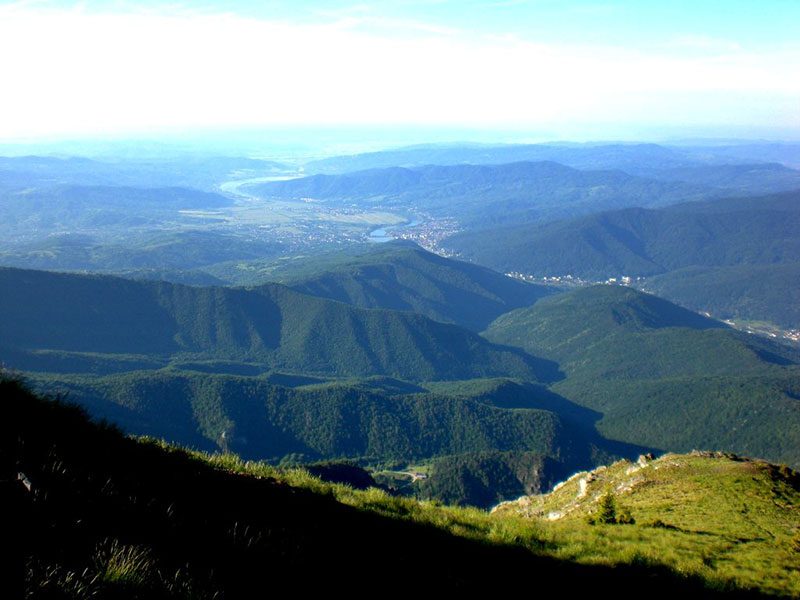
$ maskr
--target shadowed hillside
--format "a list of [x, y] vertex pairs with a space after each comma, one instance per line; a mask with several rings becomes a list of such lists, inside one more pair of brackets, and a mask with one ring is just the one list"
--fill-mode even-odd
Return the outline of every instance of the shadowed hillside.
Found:
[[93, 415], [110, 419], [132, 433], [149, 435], [208, 450], [228, 449], [248, 459], [279, 459], [289, 454], [303, 455], [307, 461], [336, 458], [368, 458], [374, 461], [410, 461], [429, 457], [476, 451], [498, 450], [535, 451], [558, 458], [575, 469], [590, 464], [591, 443], [599, 443], [571, 422], [564, 422], [556, 413], [538, 409], [502, 409], [466, 396], [448, 396], [432, 394], [393, 395], [346, 385], [320, 385], [294, 389], [271, 384], [259, 378], [212, 374], [143, 371], [96, 378], [63, 377], [48, 387], [89, 408]]
[[[276, 283], [252, 289], [190, 287], [162, 282], [132, 281], [109, 277], [84, 276], [0, 268], [0, 309], [6, 317], [0, 326], [4, 360], [12, 367], [41, 371], [43, 359], [49, 371], [78, 371], [92, 354], [103, 360], [129, 360], [132, 355], [142, 360], [166, 362], [176, 357], [242, 361], [298, 373], [359, 376], [386, 375], [411, 380], [467, 378], [477, 376], [504, 375], [547, 380], [558, 376], [554, 364], [529, 357], [518, 350], [500, 348], [455, 325], [442, 324], [413, 313], [363, 309], [298, 293]], [[61, 368], [51, 366], [61, 360]]]
[[800, 422], [797, 407], [800, 355], [795, 350], [732, 329], [659, 298], [619, 286], [594, 286], [544, 299], [529, 308], [519, 309], [498, 318], [484, 333], [491, 340], [516, 346], [558, 362], [567, 378], [552, 387], [553, 391], [576, 403], [603, 413], [597, 429], [608, 438], [682, 451], [698, 447], [729, 450], [776, 461], [800, 464]]
[[[15, 382], [1, 381], [0, 390], [6, 418], [0, 421], [0, 466], [5, 480], [0, 488], [4, 505], [5, 540], [16, 547], [11, 560], [4, 563], [5, 593], [33, 598], [71, 597], [160, 598], [253, 597], [284, 583], [305, 591], [324, 591], [343, 585], [362, 590], [381, 589], [400, 572], [415, 572], [415, 584], [436, 593], [466, 590], [516, 592], [529, 589], [533, 579], [540, 591], [553, 593], [570, 581], [570, 589], [583, 593], [613, 590], [616, 597], [639, 597], [644, 586], [654, 589], [653, 596], [683, 594], [723, 597], [705, 587], [699, 578], [680, 577], [664, 567], [629, 564], [613, 568], [573, 564], [531, 554], [539, 542], [534, 537], [488, 541], [488, 524], [467, 513], [435, 512], [409, 501], [393, 499], [376, 490], [357, 492], [341, 487], [327, 487], [295, 475], [308, 489], [300, 489], [267, 477], [234, 473], [214, 467], [236, 461], [205, 462], [182, 452], [124, 438], [114, 428], [92, 426], [76, 408], [44, 402], [27, 394]], [[358, 509], [337, 501], [337, 497], [357, 504]], [[28, 490], [15, 474], [23, 473]], [[435, 513], [443, 518], [434, 526]]]
[[363, 307], [415, 311], [436, 320], [455, 323], [475, 331], [483, 330], [494, 318], [512, 309], [530, 305], [538, 299], [555, 292], [552, 288], [527, 284], [482, 267], [437, 256], [411, 244], [396, 242], [382, 245], [358, 257], [331, 267], [308, 267], [309, 273], [293, 272], [282, 278], [281, 282], [300, 292], [336, 300]]

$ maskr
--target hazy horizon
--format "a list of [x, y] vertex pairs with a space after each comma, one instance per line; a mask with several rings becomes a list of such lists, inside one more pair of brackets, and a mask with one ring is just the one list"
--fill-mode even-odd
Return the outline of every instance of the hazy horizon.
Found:
[[[255, 129], [286, 134], [295, 144], [311, 131], [346, 147], [454, 141], [498, 142], [718, 138], [800, 140], [800, 4], [773, 0], [755, 5], [744, 2], [677, 2], [656, 6], [628, 1], [602, 2], [501, 1], [457, 3], [438, 0], [359, 4], [344, 2], [257, 3], [220, 0], [191, 5], [157, 2], [61, 2], [24, 0], [0, 3], [0, 51], [9, 59], [1, 70], [11, 90], [0, 98], [0, 141], [10, 143], [81, 139], [167, 139]], [[353, 139], [332, 140], [336, 130]]]

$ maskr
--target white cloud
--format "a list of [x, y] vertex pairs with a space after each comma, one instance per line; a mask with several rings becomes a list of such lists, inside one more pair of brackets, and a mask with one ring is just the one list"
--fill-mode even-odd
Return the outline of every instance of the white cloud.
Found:
[[666, 45], [669, 47], [710, 50], [712, 51], [735, 52], [741, 50], [740, 44], [734, 41], [701, 35], [683, 35], [670, 40]]
[[[83, 133], [174, 126], [327, 123], [424, 123], [470, 125], [523, 125], [559, 121], [617, 121], [638, 118], [656, 123], [689, 122], [800, 123], [797, 101], [800, 96], [800, 51], [790, 48], [764, 55], [740, 51], [678, 55], [605, 47], [543, 45], [510, 37], [474, 36], [456, 31], [427, 30], [423, 22], [400, 22], [391, 37], [370, 34], [357, 14], [355, 28], [338, 21], [322, 25], [250, 19], [233, 15], [183, 14], [93, 14], [18, 6], [4, 11], [0, 23], [0, 72], [4, 92], [0, 96], [0, 137], [56, 133]], [[381, 29], [392, 28], [391, 22], [381, 22]]]

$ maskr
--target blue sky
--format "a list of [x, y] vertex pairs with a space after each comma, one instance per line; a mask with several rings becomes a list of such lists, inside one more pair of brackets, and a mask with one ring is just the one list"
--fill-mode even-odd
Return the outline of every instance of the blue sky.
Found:
[[640, 1], [589, 2], [545, 0], [343, 2], [129, 2], [118, 0], [71, 2], [26, 0], [0, 3], [0, 75], [13, 93], [0, 94], [0, 139], [42, 136], [120, 134], [175, 128], [271, 126], [436, 126], [544, 132], [550, 137], [581, 138], [584, 131], [621, 139], [645, 131], [712, 131], [721, 136], [767, 133], [772, 137], [797, 137], [800, 130], [800, 4], [797, 0], [660, 2]]
[[761, 47], [784, 43], [796, 43], [800, 34], [800, 3], [795, 0], [681, 0], [659, 1], [637, 0], [598, 2], [566, 0], [404, 0], [355, 2], [351, 0], [310, 1], [298, 0], [294, 2], [221, 0], [213, 2], [170, 3], [147, 1], [127, 2], [119, 0], [90, 2], [33, 2], [28, 4], [80, 7], [87, 11], [115, 13], [150, 11], [165, 14], [231, 13], [247, 18], [323, 24], [339, 19], [364, 19], [364, 28], [382, 29], [379, 22], [398, 24], [411, 23], [480, 34], [514, 35], [546, 42], [561, 43], [621, 44], [645, 47], [671, 43], [680, 38], [702, 38], [726, 41], [744, 46]]

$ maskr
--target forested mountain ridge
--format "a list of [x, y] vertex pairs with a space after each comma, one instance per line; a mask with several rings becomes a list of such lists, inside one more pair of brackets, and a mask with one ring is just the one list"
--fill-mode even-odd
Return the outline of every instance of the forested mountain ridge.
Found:
[[511, 270], [540, 275], [572, 275], [581, 277], [636, 276], [652, 275], [692, 265], [723, 266], [800, 261], [800, 244], [796, 232], [800, 226], [800, 192], [795, 191], [761, 197], [724, 199], [704, 202], [693, 202], [657, 209], [631, 208], [540, 225], [526, 225], [457, 234], [445, 240], [444, 246], [480, 263], [505, 272]]
[[426, 251], [411, 243], [394, 242], [380, 245], [361, 255], [333, 266], [309, 267], [307, 272], [293, 272], [279, 280], [299, 292], [345, 302], [367, 308], [385, 308], [417, 312], [436, 320], [455, 323], [475, 331], [483, 330], [496, 316], [515, 308], [530, 305], [538, 299], [557, 291], [552, 288], [520, 282], [478, 265], [444, 258]]
[[797, 284], [800, 279], [800, 261], [768, 264], [712, 267], [693, 266], [675, 270], [650, 278], [645, 283], [647, 290], [696, 311], [709, 312], [717, 318], [735, 320], [767, 321], [785, 329], [800, 329], [800, 289]]
[[300, 373], [355, 376], [388, 375], [410, 380], [453, 379], [500, 375], [547, 380], [557, 376], [555, 366], [515, 350], [498, 347], [455, 325], [439, 323], [414, 313], [361, 308], [302, 294], [275, 283], [251, 289], [190, 287], [162, 282], [134, 281], [109, 277], [51, 273], [0, 268], [0, 308], [6, 317], [0, 325], [4, 353], [22, 354], [27, 365], [46, 358], [47, 353], [64, 356], [64, 369], [70, 372], [70, 360], [82, 361], [81, 353], [127, 357], [132, 355], [165, 362], [177, 357], [261, 363], [264, 368], [277, 368]]
[[777, 163], [760, 163], [756, 164], [726, 164], [722, 165], [643, 169], [637, 174], [661, 181], [681, 181], [721, 189], [732, 194], [745, 194], [760, 195], [800, 189], [800, 171]]
[[682, 451], [698, 447], [726, 449], [753, 456], [800, 464], [800, 425], [796, 399], [800, 389], [800, 352], [755, 336], [740, 332], [655, 297], [620, 286], [594, 286], [543, 299], [528, 308], [518, 309], [498, 318], [484, 333], [489, 340], [520, 347], [557, 362], [567, 377], [551, 386], [553, 391], [576, 403], [603, 413], [597, 425], [601, 434], [612, 439]]
[[65, 395], [89, 409], [93, 415], [113, 421], [128, 431], [210, 451], [225, 449], [248, 459], [278, 462], [289, 457], [302, 462], [336, 459], [356, 459], [379, 464], [391, 462], [406, 464], [431, 458], [475, 452], [532, 452], [555, 459], [564, 471], [595, 465], [597, 456], [633, 456], [643, 448], [609, 443], [592, 431], [591, 426], [542, 408], [503, 408], [491, 405], [479, 397], [422, 392], [400, 394], [366, 389], [347, 383], [289, 388], [259, 377], [212, 374], [188, 370], [137, 371], [100, 377], [62, 376], [56, 381], [45, 376], [31, 378], [41, 387]]
[[663, 182], [633, 176], [618, 170], [596, 171], [582, 171], [554, 162], [519, 162], [497, 165], [456, 165], [450, 166], [428, 165], [410, 169], [401, 167], [360, 171], [338, 175], [314, 175], [304, 178], [258, 184], [247, 187], [251, 192], [262, 197], [308, 198], [347, 205], [356, 204], [457, 219], [463, 226], [481, 228], [493, 224], [516, 222], [529, 222], [633, 206], [663, 206], [675, 203], [717, 197], [721, 192], [709, 188], [681, 182]]

